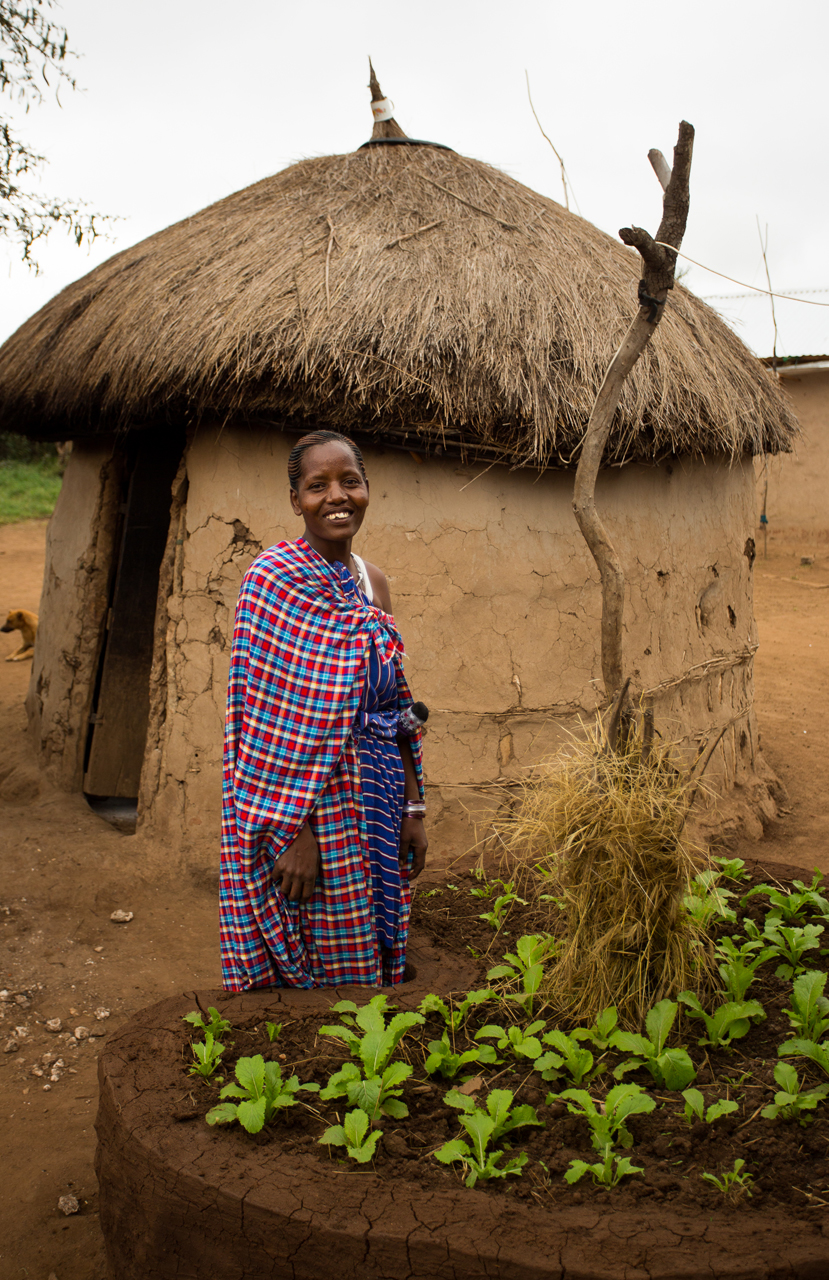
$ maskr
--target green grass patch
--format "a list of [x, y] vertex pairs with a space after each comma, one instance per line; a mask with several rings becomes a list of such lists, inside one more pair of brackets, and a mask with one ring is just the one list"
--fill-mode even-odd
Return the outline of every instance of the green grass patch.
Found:
[[30, 461], [8, 460], [0, 461], [0, 525], [51, 516], [62, 484], [59, 458], [53, 455]]

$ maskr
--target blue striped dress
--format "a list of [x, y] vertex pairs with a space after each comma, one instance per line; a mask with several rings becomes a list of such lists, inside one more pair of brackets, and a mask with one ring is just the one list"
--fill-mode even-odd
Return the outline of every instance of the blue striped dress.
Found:
[[[384, 662], [372, 640], [369, 649], [366, 681], [354, 726], [354, 734], [358, 749], [361, 791], [371, 868], [373, 908], [378, 944], [383, 962], [384, 981], [394, 983], [400, 981], [404, 962], [411, 900], [408, 880], [400, 877], [399, 844], [405, 788], [405, 777], [397, 740], [399, 707], [396, 674], [393, 662]], [[367, 594], [358, 587], [349, 571], [343, 567], [341, 578], [346, 593], [356, 592], [366, 603], [372, 603]]]

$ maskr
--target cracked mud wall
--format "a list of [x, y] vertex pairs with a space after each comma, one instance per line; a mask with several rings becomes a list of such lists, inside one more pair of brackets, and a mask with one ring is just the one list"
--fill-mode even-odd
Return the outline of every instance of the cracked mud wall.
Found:
[[[415, 695], [431, 707], [426, 753], [432, 822], [448, 845], [468, 846], [473, 824], [504, 799], [503, 785], [557, 746], [580, 715], [591, 714], [600, 699], [599, 576], [576, 527], [571, 508], [572, 476], [469, 467], [452, 460], [418, 461], [407, 453], [369, 449], [365, 453], [372, 503], [355, 550], [385, 569], [408, 652], [407, 671]], [[753, 775], [758, 743], [753, 711], [752, 654], [757, 641], [752, 606], [754, 483], [752, 464], [679, 459], [656, 468], [633, 466], [601, 474], [596, 497], [626, 568], [625, 661], [638, 691], [651, 691], [659, 731], [692, 750], [714, 730], [728, 726], [706, 776], [722, 789]], [[145, 767], [142, 808], [148, 829], [186, 833], [186, 844], [215, 850], [219, 819], [221, 739], [233, 612], [242, 575], [259, 550], [301, 531], [288, 503], [285, 465], [291, 442], [280, 434], [227, 429], [200, 432], [186, 453], [187, 498], [177, 525], [165, 629], [166, 696], [151, 728], [152, 762]]]
[[64, 790], [81, 789], [84, 749], [98, 658], [105, 623], [123, 466], [108, 437], [92, 442], [76, 441], [68, 460], [59, 497], [48, 527], [45, 570], [33, 667], [26, 706], [35, 745], [50, 781]]

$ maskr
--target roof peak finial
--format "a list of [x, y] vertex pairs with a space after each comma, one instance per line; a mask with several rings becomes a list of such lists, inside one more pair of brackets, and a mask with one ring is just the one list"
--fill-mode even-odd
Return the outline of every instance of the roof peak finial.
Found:
[[372, 112], [374, 116], [374, 123], [371, 138], [403, 138], [408, 137], [392, 115], [393, 105], [389, 99], [384, 98], [371, 61], [369, 56], [370, 78], [369, 86], [372, 96]]

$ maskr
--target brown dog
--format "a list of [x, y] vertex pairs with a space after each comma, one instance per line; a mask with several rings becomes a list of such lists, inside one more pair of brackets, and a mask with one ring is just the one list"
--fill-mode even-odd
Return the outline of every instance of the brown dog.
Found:
[[35, 639], [38, 626], [38, 616], [26, 610], [14, 610], [9, 613], [4, 625], [0, 628], [0, 632], [9, 633], [16, 630], [21, 631], [23, 643], [21, 647], [5, 658], [6, 662], [27, 660], [33, 657]]

